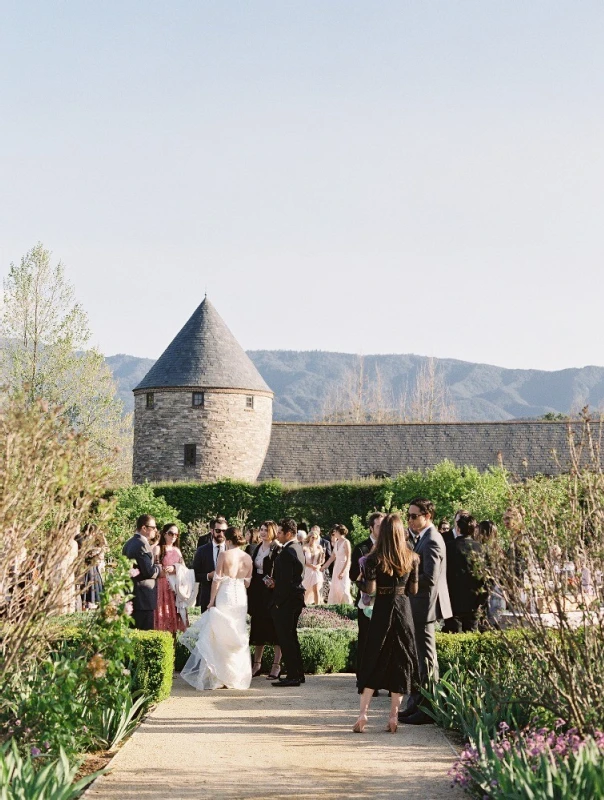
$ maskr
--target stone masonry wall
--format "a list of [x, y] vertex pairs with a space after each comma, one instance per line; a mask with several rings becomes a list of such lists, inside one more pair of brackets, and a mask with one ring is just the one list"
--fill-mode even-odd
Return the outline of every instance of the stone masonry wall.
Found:
[[[138, 484], [144, 481], [211, 481], [226, 477], [255, 482], [262, 467], [271, 436], [272, 411], [272, 396], [250, 392], [204, 389], [204, 408], [192, 407], [192, 389], [154, 391], [154, 408], [146, 409], [146, 391], [135, 394], [133, 481]], [[196, 444], [196, 466], [184, 467], [184, 447], [188, 444]], [[246, 409], [246, 396], [254, 396], [254, 409]]]

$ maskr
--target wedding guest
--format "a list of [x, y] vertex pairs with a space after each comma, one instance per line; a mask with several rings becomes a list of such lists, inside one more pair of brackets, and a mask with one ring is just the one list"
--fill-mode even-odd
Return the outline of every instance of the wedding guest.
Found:
[[517, 587], [510, 587], [512, 590], [512, 594], [522, 595], [522, 589], [518, 590], [523, 581], [528, 568], [528, 557], [526, 545], [524, 538], [524, 513], [522, 509], [514, 507], [508, 507], [505, 512], [503, 518], [504, 526], [509, 533], [510, 539], [510, 545], [506, 553], [512, 579], [516, 581]]
[[[382, 512], [375, 512], [370, 515], [368, 520], [369, 530], [369, 536], [354, 548], [352, 552], [349, 575], [351, 582], [357, 582], [361, 576], [359, 561], [362, 557], [368, 556], [378, 541], [380, 526], [385, 516]], [[370, 623], [370, 618], [359, 609], [357, 618], [358, 628], [357, 663], [357, 679]], [[358, 608], [361, 597], [360, 591], [355, 604], [358, 610]]]
[[256, 529], [247, 529], [244, 534], [246, 545], [244, 549], [245, 553], [251, 556], [256, 548], [260, 541], [259, 536], [259, 531]]
[[325, 554], [325, 562], [329, 559], [332, 553], [332, 548], [330, 539], [321, 535], [321, 528], [317, 525], [312, 527], [310, 532], [316, 532], [319, 537], [319, 543], [323, 549]]
[[98, 607], [104, 586], [101, 568], [104, 563], [104, 554], [107, 549], [107, 541], [105, 536], [94, 523], [89, 523], [83, 526], [80, 538], [81, 547], [84, 548], [86, 569], [83, 577], [81, 594], [83, 610], [93, 610]]
[[488, 599], [487, 604], [487, 616], [488, 624], [492, 627], [499, 628], [501, 612], [507, 608], [502, 588], [492, 579], [493, 566], [501, 562], [502, 558], [502, 553], [498, 539], [498, 527], [492, 520], [484, 520], [479, 523], [477, 539], [483, 546], [484, 567], [487, 578]]
[[158, 577], [156, 584], [157, 588], [157, 603], [154, 615], [154, 630], [170, 631], [174, 636], [179, 631], [184, 631], [187, 627], [186, 622], [177, 611], [175, 593], [172, 587], [168, 576], [175, 574], [175, 564], [185, 564], [179, 546], [179, 529], [174, 523], [169, 523], [163, 526], [159, 539], [159, 551], [157, 561], [164, 569], [164, 574]]
[[[448, 619], [452, 614], [446, 579], [446, 548], [442, 537], [432, 523], [435, 515], [434, 503], [425, 498], [416, 498], [409, 505], [407, 517], [413, 549], [420, 558], [418, 592], [411, 599], [419, 664], [420, 681], [426, 686], [431, 672], [437, 681], [439, 677], [435, 638], [435, 623], [437, 619]], [[413, 691], [404, 711], [399, 714], [399, 721], [411, 724], [428, 724], [433, 721], [420, 707], [421, 696], [419, 691]]]
[[360, 695], [360, 715], [352, 731], [359, 733], [364, 731], [371, 699], [375, 690], [384, 689], [391, 693], [389, 721], [386, 730], [395, 734], [398, 724], [398, 714], [403, 696], [417, 690], [419, 683], [419, 667], [412, 612], [409, 597], [418, 592], [419, 557], [408, 548], [405, 526], [399, 515], [391, 513], [382, 519], [375, 549], [364, 559], [364, 573], [361, 587], [364, 592], [376, 595], [368, 633], [360, 665], [357, 685]]
[[133, 561], [133, 567], [132, 576], [134, 589], [133, 608], [133, 615], [136, 627], [140, 630], [152, 630], [154, 623], [154, 612], [157, 602], [156, 579], [164, 572], [160, 565], [154, 564], [153, 554], [149, 544], [149, 540], [157, 529], [155, 518], [147, 514], [143, 514], [137, 519], [136, 528], [136, 533], [124, 544], [122, 554]]
[[77, 542], [74, 534], [67, 546], [65, 553], [57, 566], [56, 573], [57, 581], [60, 585], [59, 593], [57, 599], [57, 606], [60, 614], [65, 614], [74, 613], [76, 609], [76, 579], [75, 570], [78, 559], [79, 550]]
[[323, 574], [321, 568], [325, 558], [324, 550], [319, 543], [319, 537], [317, 533], [311, 529], [303, 549], [305, 557], [305, 569], [303, 581], [303, 585], [305, 589], [305, 603], [308, 604], [320, 605], [322, 601]]
[[291, 518], [285, 518], [279, 523], [277, 538], [282, 547], [275, 562], [273, 576], [267, 580], [267, 585], [273, 590], [271, 609], [278, 639], [281, 646], [287, 676], [271, 684], [274, 686], [296, 687], [305, 682], [302, 658], [297, 631], [297, 623], [304, 604], [304, 589], [302, 585], [303, 563], [295, 548], [300, 546], [295, 542], [297, 530], [296, 522]]
[[453, 614], [447, 621], [447, 632], [456, 633], [477, 631], [478, 621], [480, 610], [485, 608], [488, 595], [484, 569], [484, 552], [481, 543], [475, 540], [478, 524], [472, 515], [461, 515], [456, 522], [459, 535], [447, 550], [447, 581]]
[[305, 544], [306, 544], [307, 536], [306, 532], [303, 530], [299, 530], [297, 531], [297, 535], [296, 537], [299, 544], [304, 548]]
[[197, 548], [193, 561], [193, 569], [195, 573], [195, 578], [199, 585], [197, 604], [201, 609], [202, 613], [206, 611], [210, 600], [212, 582], [215, 572], [218, 555], [225, 550], [225, 536], [228, 526], [225, 517], [219, 517], [214, 520], [211, 540], [205, 544]]
[[352, 605], [351, 586], [349, 571], [351, 562], [351, 545], [347, 538], [348, 530], [344, 525], [335, 524], [331, 532], [334, 544], [331, 558], [321, 567], [324, 572], [333, 562], [334, 568], [328, 599], [328, 604], [347, 604]]
[[214, 528], [218, 524], [226, 530], [228, 526], [226, 518], [219, 514], [216, 518], [210, 520], [209, 527], [209, 532], [206, 534], [201, 534], [198, 539], [197, 548], [198, 548], [212, 541]]
[[441, 534], [446, 544], [454, 538], [448, 518], [442, 518], [439, 523], [438, 530]]
[[248, 591], [248, 612], [251, 618], [250, 633], [250, 644], [255, 646], [252, 669], [252, 677], [260, 674], [263, 654], [265, 645], [270, 644], [274, 646], [274, 654], [272, 667], [267, 679], [278, 680], [280, 672], [281, 653], [270, 607], [272, 603], [272, 592], [267, 585], [267, 580], [273, 577], [274, 566], [280, 547], [276, 539], [277, 525], [273, 520], [267, 520], [261, 524], [258, 534], [259, 541], [251, 555], [253, 563], [252, 579]]

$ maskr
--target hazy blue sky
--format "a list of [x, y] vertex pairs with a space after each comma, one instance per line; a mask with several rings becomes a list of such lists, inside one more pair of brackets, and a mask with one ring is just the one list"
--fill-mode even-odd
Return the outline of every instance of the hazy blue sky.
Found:
[[150, 0], [0, 2], [0, 266], [3, 273], [40, 239], [64, 263], [91, 320], [95, 342], [105, 351], [157, 357], [207, 293], [245, 348], [316, 349], [369, 353], [408, 352], [522, 367], [556, 368], [604, 363], [602, 328], [604, 229], [604, 2], [487, 0], [314, 0], [154, 2]]

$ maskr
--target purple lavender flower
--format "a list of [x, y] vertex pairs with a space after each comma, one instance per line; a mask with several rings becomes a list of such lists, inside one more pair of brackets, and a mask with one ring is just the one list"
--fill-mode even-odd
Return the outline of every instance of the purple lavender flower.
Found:
[[37, 757], [41, 755], [41, 751], [38, 747], [32, 746], [30, 751], [32, 757]]

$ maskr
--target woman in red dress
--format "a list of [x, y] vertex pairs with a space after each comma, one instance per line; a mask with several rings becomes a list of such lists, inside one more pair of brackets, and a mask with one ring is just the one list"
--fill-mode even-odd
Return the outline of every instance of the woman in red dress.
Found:
[[154, 629], [168, 631], [174, 634], [178, 631], [184, 631], [188, 625], [188, 621], [183, 620], [176, 608], [175, 593], [170, 584], [168, 575], [174, 575], [176, 570], [175, 565], [179, 563], [184, 563], [181, 552], [178, 547], [179, 541], [179, 534], [178, 527], [171, 523], [163, 526], [156, 552], [157, 561], [163, 566], [168, 576], [163, 575], [157, 579], [157, 604], [154, 614]]

